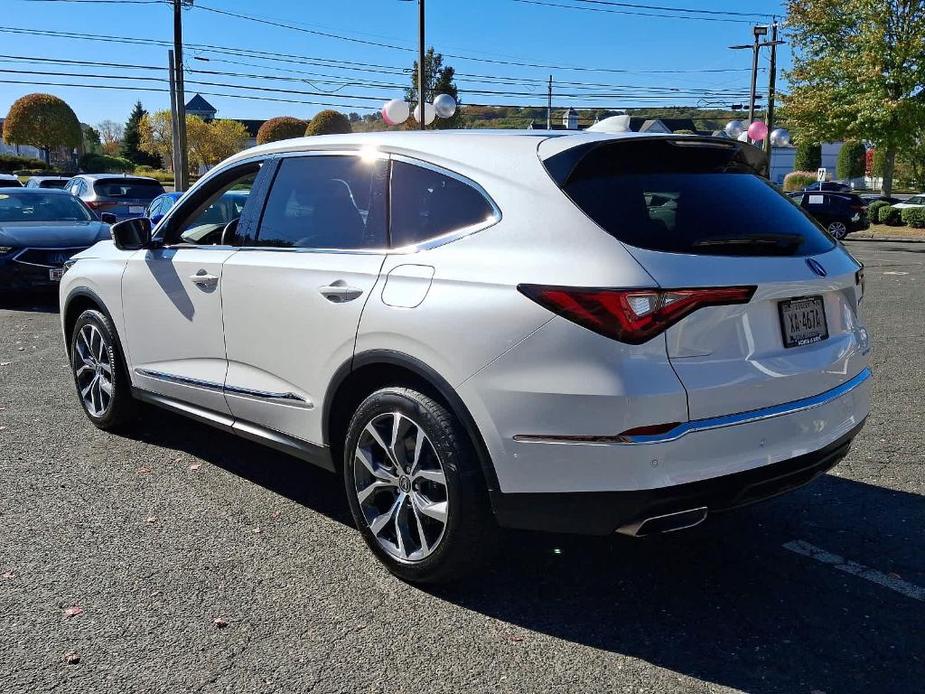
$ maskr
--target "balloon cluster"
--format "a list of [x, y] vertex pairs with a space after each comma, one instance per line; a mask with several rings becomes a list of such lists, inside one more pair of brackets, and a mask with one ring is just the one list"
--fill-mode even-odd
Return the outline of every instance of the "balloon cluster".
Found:
[[[390, 126], [398, 125], [405, 122], [413, 113], [414, 120], [421, 123], [421, 104], [416, 105], [412, 111], [410, 105], [402, 100], [394, 99], [385, 103], [381, 110], [383, 121]], [[450, 118], [455, 114], [457, 107], [455, 99], [447, 94], [441, 94], [436, 97], [433, 104], [425, 103], [423, 116], [425, 125], [430, 125], [437, 118]]]
[[[730, 138], [740, 140], [750, 140], [756, 142], [764, 141], [769, 135], [768, 127], [764, 121], [755, 121], [747, 126], [740, 120], [732, 120], [726, 124], [724, 131]], [[770, 141], [772, 145], [782, 147], [790, 145], [790, 134], [785, 128], [778, 128], [770, 133]]]

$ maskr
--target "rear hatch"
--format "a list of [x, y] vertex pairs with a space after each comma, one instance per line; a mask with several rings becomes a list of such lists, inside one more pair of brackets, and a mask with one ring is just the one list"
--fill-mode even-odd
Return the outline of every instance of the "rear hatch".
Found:
[[137, 217], [143, 215], [148, 204], [156, 197], [164, 193], [163, 187], [156, 180], [129, 178], [111, 178], [94, 181], [94, 191], [97, 197], [87, 203], [97, 212], [110, 212], [121, 218]]
[[766, 181], [766, 158], [760, 150], [744, 143], [702, 138], [669, 138], [639, 137], [595, 142], [560, 152], [544, 162], [567, 196], [606, 231], [621, 242], [663, 290], [740, 287], [754, 290], [748, 303], [703, 306], [683, 317], [664, 332], [667, 355], [688, 394], [690, 418], [697, 419], [747, 411], [818, 395], [849, 380], [865, 369], [868, 338], [858, 316], [863, 277], [860, 264], [793, 203]]

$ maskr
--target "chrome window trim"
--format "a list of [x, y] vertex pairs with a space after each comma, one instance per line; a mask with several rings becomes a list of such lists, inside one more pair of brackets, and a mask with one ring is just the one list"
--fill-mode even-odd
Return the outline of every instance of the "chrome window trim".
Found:
[[[35, 267], [39, 267], [55, 269], [60, 266], [29, 262], [22, 260], [18, 257], [29, 251], [74, 251], [75, 254], [86, 250], [92, 246], [81, 246], [79, 247], [29, 247], [23, 248], [14, 254], [11, 259], [13, 262], [17, 262], [21, 264]], [[63, 265], [59, 267], [64, 267], [64, 263]]]
[[[288, 152], [276, 152], [273, 156], [281, 160], [292, 158], [312, 156], [344, 156], [365, 157], [375, 155], [376, 160], [386, 159], [424, 168], [455, 179], [475, 189], [488, 203], [492, 210], [492, 216], [484, 221], [453, 230], [419, 243], [396, 247], [351, 249], [297, 248], [284, 248], [268, 246], [236, 246], [237, 250], [246, 251], [378, 255], [405, 255], [436, 248], [489, 228], [500, 222], [503, 216], [501, 210], [492, 198], [479, 183], [461, 174], [426, 160], [403, 154], [394, 153], [381, 148], [369, 148], [360, 147], [353, 149], [340, 148], [304, 150]], [[388, 218], [391, 226], [391, 209], [388, 209]], [[391, 186], [391, 174], [387, 185]], [[391, 207], [391, 195], [389, 195], [389, 204]], [[206, 180], [204, 177], [197, 186]], [[235, 164], [248, 162], [242, 161]]]
[[235, 395], [265, 401], [278, 401], [282, 403], [311, 409], [315, 406], [307, 399], [292, 392], [275, 392], [231, 386], [211, 381], [177, 375], [159, 371], [140, 368], [134, 368], [135, 373], [141, 376], [175, 384], [189, 386], [216, 392], [222, 392], [229, 395]]
[[869, 379], [872, 375], [870, 368], [865, 368], [858, 375], [834, 388], [817, 395], [782, 404], [740, 413], [690, 421], [681, 424], [662, 434], [629, 436], [623, 435], [609, 435], [576, 437], [549, 435], [516, 435], [512, 438], [519, 443], [530, 443], [568, 445], [637, 445], [666, 443], [675, 441], [688, 434], [751, 423], [798, 413], [826, 405], [847, 394]]

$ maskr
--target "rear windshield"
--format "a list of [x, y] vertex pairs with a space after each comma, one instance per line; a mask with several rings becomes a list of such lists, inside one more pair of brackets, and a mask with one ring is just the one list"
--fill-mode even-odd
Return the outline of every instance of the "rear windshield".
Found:
[[165, 192], [162, 186], [156, 181], [109, 179], [103, 179], [95, 182], [94, 189], [97, 195], [108, 198], [120, 198], [136, 200], [151, 200], [155, 197]]
[[565, 193], [604, 230], [622, 242], [640, 248], [666, 252], [709, 255], [774, 256], [811, 255], [832, 249], [835, 243], [796, 204], [773, 188], [763, 175], [766, 163], [758, 149], [744, 144], [690, 140], [646, 139], [595, 144], [576, 154], [568, 150], [545, 161], [547, 168]]
[[44, 188], [63, 189], [68, 183], [69, 179], [49, 179], [40, 181], [39, 187]]

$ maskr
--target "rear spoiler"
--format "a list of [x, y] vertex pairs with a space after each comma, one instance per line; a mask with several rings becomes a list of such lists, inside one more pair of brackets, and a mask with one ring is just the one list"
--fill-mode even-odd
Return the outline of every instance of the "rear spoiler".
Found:
[[610, 175], [629, 174], [686, 173], [748, 173], [769, 179], [769, 159], [762, 149], [748, 143], [717, 137], [695, 136], [679, 136], [671, 137], [641, 136], [596, 140], [565, 149], [543, 160], [544, 166], [561, 189], [580, 173], [582, 163], [598, 167], [604, 166]]

